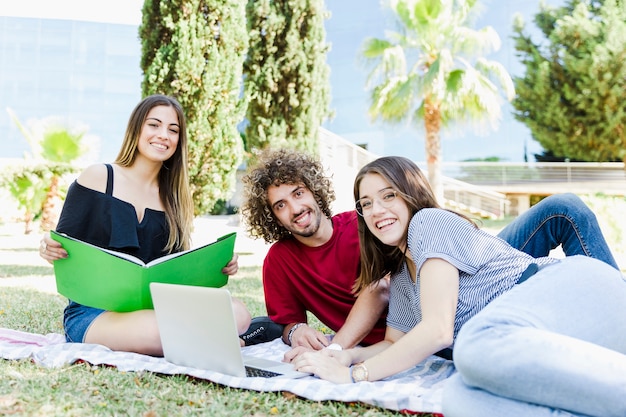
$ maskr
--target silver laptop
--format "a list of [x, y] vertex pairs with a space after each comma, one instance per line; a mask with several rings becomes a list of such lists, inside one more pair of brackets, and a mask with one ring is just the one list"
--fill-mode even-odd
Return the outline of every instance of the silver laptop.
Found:
[[216, 288], [158, 283], [151, 283], [150, 288], [165, 359], [174, 364], [208, 370], [239, 377], [254, 376], [267, 377], [300, 378], [311, 374], [295, 371], [291, 364], [267, 359], [243, 355], [241, 349], [231, 302], [230, 292], [223, 288]]

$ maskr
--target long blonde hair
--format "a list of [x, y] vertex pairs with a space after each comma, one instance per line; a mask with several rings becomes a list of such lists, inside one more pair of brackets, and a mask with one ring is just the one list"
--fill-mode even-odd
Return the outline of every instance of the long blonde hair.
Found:
[[165, 106], [172, 107], [177, 114], [180, 128], [178, 145], [173, 156], [164, 162], [158, 174], [159, 193], [164, 209], [169, 230], [169, 236], [165, 251], [169, 253], [189, 249], [191, 244], [191, 235], [194, 213], [192, 195], [189, 185], [188, 168], [187, 133], [185, 116], [181, 106], [177, 100], [172, 97], [156, 94], [144, 98], [135, 108], [130, 115], [123, 143], [115, 162], [117, 164], [124, 167], [132, 166], [135, 161], [138, 150], [138, 141], [147, 116], [151, 109], [158, 106]]

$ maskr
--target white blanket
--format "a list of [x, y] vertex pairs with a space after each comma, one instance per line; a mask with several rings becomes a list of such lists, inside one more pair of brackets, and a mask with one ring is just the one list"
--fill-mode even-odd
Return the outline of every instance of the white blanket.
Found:
[[[444, 381], [455, 372], [452, 362], [433, 356], [411, 369], [381, 381], [339, 385], [324, 381], [312, 376], [295, 380], [264, 378], [238, 378], [215, 372], [175, 365], [159, 358], [133, 353], [112, 351], [101, 345], [73, 343], [65, 343], [64, 337], [59, 334], [41, 335], [0, 328], [0, 357], [11, 360], [30, 358], [36, 363], [51, 368], [66, 366], [80, 360], [96, 365], [108, 365], [116, 367], [121, 371], [149, 371], [162, 374], [184, 374], [232, 387], [261, 391], [286, 391], [314, 401], [333, 400], [347, 402], [360, 402], [398, 411], [441, 413], [441, 397]], [[278, 339], [270, 342], [243, 348], [246, 354], [280, 360], [288, 347]]]

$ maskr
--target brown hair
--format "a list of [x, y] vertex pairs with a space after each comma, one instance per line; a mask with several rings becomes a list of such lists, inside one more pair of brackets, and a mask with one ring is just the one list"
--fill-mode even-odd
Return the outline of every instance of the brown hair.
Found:
[[268, 150], [261, 154], [256, 164], [243, 179], [244, 189], [244, 200], [241, 210], [249, 235], [253, 237], [262, 237], [268, 244], [289, 237], [290, 233], [275, 219], [268, 200], [267, 191], [271, 185], [295, 184], [302, 183], [312, 192], [322, 212], [328, 217], [332, 216], [330, 205], [335, 199], [334, 191], [329, 177], [325, 175], [321, 162], [312, 156], [305, 153], [287, 149]]
[[115, 161], [118, 165], [126, 167], [132, 166], [137, 156], [138, 141], [144, 124], [148, 114], [154, 107], [161, 106], [173, 107], [178, 117], [179, 129], [179, 141], [174, 155], [164, 162], [158, 176], [160, 198], [163, 205], [169, 229], [169, 238], [165, 251], [174, 252], [189, 249], [191, 242], [191, 232], [193, 225], [193, 202], [189, 184], [188, 169], [187, 133], [185, 116], [181, 106], [177, 100], [172, 97], [156, 94], [144, 98], [134, 109], [130, 115], [123, 143]]
[[[437, 202], [429, 183], [427, 179], [417, 165], [406, 157], [390, 156], [377, 159], [364, 166], [359, 172], [355, 179], [353, 192], [355, 201], [360, 199], [359, 191], [360, 183], [367, 174], [377, 174], [384, 178], [406, 203], [412, 216], [423, 208], [441, 208]], [[393, 274], [399, 271], [406, 255], [398, 247], [385, 245], [371, 233], [366, 224], [363, 217], [358, 216], [358, 229], [360, 244], [361, 268], [360, 275], [355, 285], [354, 291], [359, 292], [372, 283], [376, 282], [389, 273]], [[470, 221], [470, 219], [458, 213], [454, 213]], [[408, 229], [403, 237], [406, 241]]]

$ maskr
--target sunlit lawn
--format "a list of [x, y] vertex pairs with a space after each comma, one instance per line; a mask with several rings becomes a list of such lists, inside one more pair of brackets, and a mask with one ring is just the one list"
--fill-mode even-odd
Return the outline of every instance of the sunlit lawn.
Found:
[[[350, 404], [330, 401], [315, 402], [299, 398], [287, 393], [265, 393], [229, 388], [206, 381], [180, 376], [166, 376], [145, 372], [120, 372], [115, 368], [79, 363], [56, 369], [48, 369], [26, 360], [14, 361], [0, 360], [0, 415], [33, 416], [107, 416], [115, 415], [154, 416], [189, 415], [267, 416], [274, 415], [297, 416], [391, 416], [399, 413], [359, 404]], [[38, 236], [26, 237], [20, 234], [21, 228], [0, 223], [0, 327], [43, 334], [62, 332], [61, 316], [66, 300], [54, 292], [52, 267], [41, 261], [37, 253]], [[626, 208], [626, 200], [622, 198], [604, 198], [599, 195], [584, 198], [597, 215], [607, 239], [622, 269], [626, 267], [625, 221], [622, 214]], [[265, 315], [260, 267], [243, 267], [238, 275], [230, 280], [228, 285], [233, 294], [244, 301], [253, 315]], [[482, 226], [496, 232], [513, 219], [506, 219], [501, 221], [485, 221]], [[38, 287], [45, 283], [48, 292], [26, 287], [22, 283]]]

